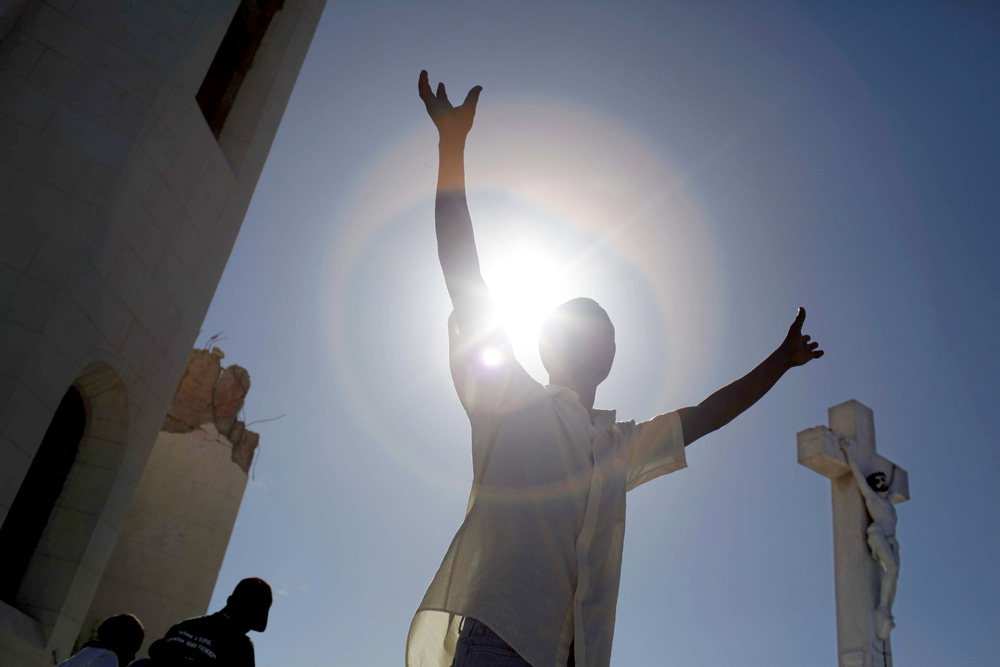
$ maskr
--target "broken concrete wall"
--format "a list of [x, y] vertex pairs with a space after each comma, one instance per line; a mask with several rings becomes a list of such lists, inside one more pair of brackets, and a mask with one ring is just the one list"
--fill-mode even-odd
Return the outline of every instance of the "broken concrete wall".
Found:
[[250, 375], [245, 369], [237, 365], [222, 368], [221, 364], [224, 354], [217, 347], [210, 351], [204, 350], [193, 350], [162, 427], [162, 431], [170, 433], [187, 433], [209, 423], [232, 444], [232, 458], [247, 474], [259, 439], [258, 434], [247, 430], [243, 421], [237, 419], [250, 387]]

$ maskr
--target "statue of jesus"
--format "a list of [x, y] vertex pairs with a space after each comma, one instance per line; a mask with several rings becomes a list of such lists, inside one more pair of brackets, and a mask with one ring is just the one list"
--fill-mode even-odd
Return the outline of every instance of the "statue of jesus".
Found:
[[876, 634], [883, 641], [887, 639], [894, 625], [891, 609], [896, 591], [900, 565], [899, 544], [896, 538], [897, 513], [892, 503], [892, 498], [895, 491], [895, 466], [893, 465], [888, 480], [883, 472], [877, 471], [865, 476], [857, 466], [857, 445], [853, 440], [841, 440], [841, 447], [858, 487], [864, 498], [868, 513], [872, 520], [867, 529], [867, 541], [873, 557], [882, 567], [879, 604], [875, 610]]

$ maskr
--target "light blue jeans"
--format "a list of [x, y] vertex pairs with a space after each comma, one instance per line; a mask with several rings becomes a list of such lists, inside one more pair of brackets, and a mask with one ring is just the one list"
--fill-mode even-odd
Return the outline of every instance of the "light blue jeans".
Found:
[[[487, 626], [478, 620], [467, 617], [464, 621], [458, 642], [452, 667], [532, 667], [517, 652]], [[575, 663], [572, 645], [567, 667], [574, 667]]]

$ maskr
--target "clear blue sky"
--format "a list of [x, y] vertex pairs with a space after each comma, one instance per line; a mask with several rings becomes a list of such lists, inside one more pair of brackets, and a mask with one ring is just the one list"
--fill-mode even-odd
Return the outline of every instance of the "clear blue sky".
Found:
[[[201, 336], [225, 331], [226, 360], [250, 369], [247, 419], [286, 418], [254, 426], [263, 435], [255, 479], [247, 490], [212, 605], [217, 609], [240, 577], [262, 575], [278, 592], [267, 633], [254, 635], [259, 665], [400, 665], [412, 615], [463, 516], [471, 478], [468, 425], [447, 373], [445, 323], [450, 307], [437, 264], [432, 228], [437, 139], [415, 91], [423, 67], [459, 101], [473, 84], [485, 86], [468, 149], [470, 203], [488, 281], [510, 280], [511, 257], [548, 256], [559, 276], [550, 296], [588, 294], [605, 305], [617, 325], [619, 355], [596, 403], [638, 420], [693, 403], [752, 368], [779, 343], [799, 304], [808, 308], [807, 330], [827, 349], [826, 357], [786, 376], [756, 408], [688, 450], [689, 468], [631, 492], [613, 665], [832, 665], [836, 662], [832, 538], [828, 481], [796, 463], [796, 432], [826, 422], [826, 408], [853, 397], [874, 408], [879, 451], [909, 471], [912, 500], [898, 507], [902, 562], [893, 645], [897, 665], [1000, 665], [1000, 600], [998, 346], [1000, 273], [995, 257], [1000, 239], [1000, 8], [988, 2], [782, 3], [331, 3], [326, 9]], [[525, 367], [544, 380], [531, 345], [519, 347]], [[518, 265], [521, 276], [545, 275], [545, 268]]]

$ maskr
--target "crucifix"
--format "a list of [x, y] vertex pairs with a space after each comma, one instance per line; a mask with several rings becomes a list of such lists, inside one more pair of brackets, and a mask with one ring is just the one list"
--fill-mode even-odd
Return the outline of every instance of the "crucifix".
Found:
[[907, 472], [875, 452], [874, 415], [871, 409], [853, 399], [828, 409], [829, 427], [819, 426], [799, 432], [797, 436], [798, 462], [831, 479], [834, 540], [834, 556], [839, 667], [893, 667], [889, 635], [893, 626], [891, 610], [899, 564], [899, 548], [895, 536], [895, 512], [893, 505], [909, 499]]

